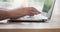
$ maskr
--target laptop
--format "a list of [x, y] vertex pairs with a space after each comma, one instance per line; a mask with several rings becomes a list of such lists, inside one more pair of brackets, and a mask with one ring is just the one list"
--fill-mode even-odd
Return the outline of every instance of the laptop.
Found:
[[[52, 14], [54, 6], [56, 0], [44, 0], [43, 8], [40, 10], [40, 9], [42, 6], [41, 7], [37, 6], [33, 7], [36, 8], [39, 12], [39, 9], [41, 13], [37, 15], [31, 16], [26, 16], [16, 19], [11, 19], [8, 21], [19, 22], [45, 22], [51, 19]], [[30, 3], [30, 5], [31, 5], [31, 4]], [[41, 10], [42, 10], [42, 11], [41, 12]]]
[[[56, 0], [27, 0], [26, 4], [27, 3], [28, 4], [24, 5], [22, 3], [22, 6], [26, 7], [24, 6], [28, 7], [32, 7], [36, 8], [39, 12], [42, 12], [40, 14], [32, 16], [26, 16], [16, 19], [11, 19], [8, 21], [19, 22], [44, 22], [50, 20], [51, 18], [54, 6]], [[2, 3], [1, 6], [3, 9]], [[4, 8], [6, 7], [8, 6], [4, 6]], [[25, 2], [24, 1], [24, 3], [25, 3]]]

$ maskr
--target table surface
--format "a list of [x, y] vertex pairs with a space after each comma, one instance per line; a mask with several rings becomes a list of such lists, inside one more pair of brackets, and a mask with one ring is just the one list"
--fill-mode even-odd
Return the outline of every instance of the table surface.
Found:
[[[27, 23], [21, 22], [16, 22], [12, 23], [0, 24], [0, 29], [20, 29], [18, 28], [23, 29], [43, 29], [48, 28], [46, 29], [56, 28], [60, 28], [60, 8], [59, 10], [60, 6], [60, 5], [58, 6], [57, 7], [58, 3], [56, 3], [55, 6], [53, 13], [52, 18], [51, 20], [46, 22], [47, 23], [31, 23], [25, 22]], [[58, 2], [57, 0], [56, 2]]]

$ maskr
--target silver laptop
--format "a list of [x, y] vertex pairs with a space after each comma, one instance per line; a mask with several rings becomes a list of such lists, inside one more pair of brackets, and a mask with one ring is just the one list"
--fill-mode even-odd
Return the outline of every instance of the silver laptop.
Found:
[[[52, 14], [54, 6], [56, 0], [44, 0], [43, 4], [44, 3], [42, 6], [41, 5], [40, 6], [34, 6], [32, 4], [29, 4], [32, 5], [32, 7], [36, 8], [39, 11], [40, 10], [41, 14], [35, 15], [34, 16], [25, 16], [17, 19], [12, 19], [11, 21], [19, 21], [19, 22], [44, 22], [51, 19]], [[43, 1], [43, 0], [40, 0], [40, 1]], [[36, 2], [38, 2], [37, 0]], [[40, 9], [42, 7], [42, 9]], [[37, 5], [37, 4], [36, 4]], [[29, 6], [30, 7], [30, 6]], [[40, 6], [41, 6], [41, 7]], [[42, 7], [43, 6], [43, 7]], [[42, 10], [42, 11], [41, 11]]]

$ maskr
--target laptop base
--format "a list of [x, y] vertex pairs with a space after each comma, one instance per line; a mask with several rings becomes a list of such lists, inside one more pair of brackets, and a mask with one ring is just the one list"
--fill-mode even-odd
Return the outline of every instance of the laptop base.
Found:
[[37, 23], [42, 22], [46, 22], [48, 20], [40, 20], [36, 21], [35, 19], [35, 21], [31, 20], [7, 20], [10, 22], [39, 22]]

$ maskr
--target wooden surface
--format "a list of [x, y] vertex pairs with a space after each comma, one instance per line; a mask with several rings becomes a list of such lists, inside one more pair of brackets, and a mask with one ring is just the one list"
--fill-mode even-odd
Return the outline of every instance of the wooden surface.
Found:
[[60, 29], [1, 29], [0, 32], [60, 32]]

